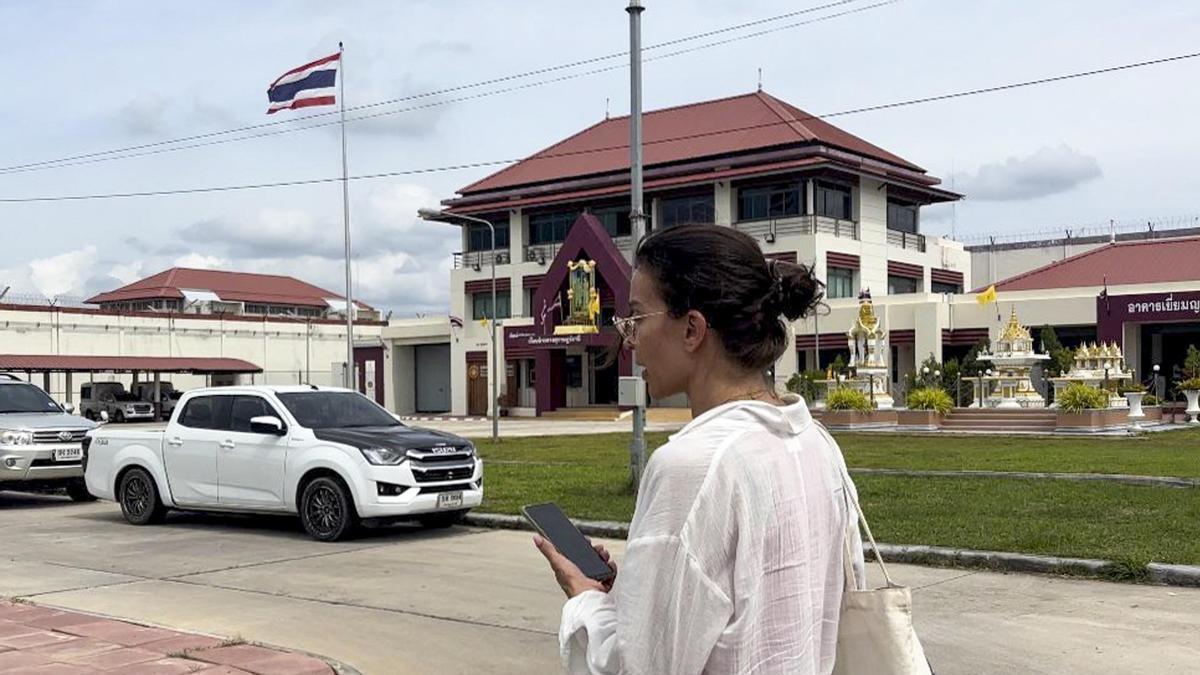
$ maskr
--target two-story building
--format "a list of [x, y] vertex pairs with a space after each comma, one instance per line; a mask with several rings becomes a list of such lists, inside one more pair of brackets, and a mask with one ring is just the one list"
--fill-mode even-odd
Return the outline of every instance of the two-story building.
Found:
[[[759, 92], [648, 112], [643, 115], [645, 212], [649, 217], [647, 231], [689, 223], [709, 223], [741, 229], [759, 240], [766, 256], [811, 264], [825, 284], [831, 309], [853, 309], [860, 291], [869, 290], [885, 313], [897, 379], [914, 368], [921, 353], [942, 351], [944, 333], [936, 319], [922, 330], [920, 319], [948, 293], [963, 293], [971, 259], [960, 244], [920, 233], [920, 207], [960, 198], [917, 165], [834, 126], [764, 92]], [[611, 357], [618, 342], [610, 318], [625, 311], [633, 247], [629, 214], [629, 118], [604, 120], [517, 163], [465, 187], [443, 204], [452, 212], [486, 219], [495, 226], [495, 250], [488, 227], [477, 224], [463, 226], [463, 251], [455, 254], [451, 282], [451, 349], [452, 413], [477, 415], [489, 411], [490, 329], [486, 321], [495, 314], [504, 328], [498, 358], [504, 365], [501, 404], [517, 414], [538, 414], [566, 407], [615, 405], [618, 376], [631, 368], [627, 356]], [[565, 288], [567, 263], [582, 258], [596, 261], [603, 327], [597, 336], [554, 336], [549, 331]], [[780, 382], [799, 369], [824, 366], [846, 345], [843, 325], [825, 324], [819, 316], [796, 325], [796, 348], [784, 354], [774, 369]], [[491, 307], [491, 264], [497, 274], [497, 307]]]

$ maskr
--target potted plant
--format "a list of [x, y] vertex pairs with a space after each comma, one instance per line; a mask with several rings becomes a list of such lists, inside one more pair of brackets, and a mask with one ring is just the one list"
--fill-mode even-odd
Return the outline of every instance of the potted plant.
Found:
[[1075, 381], [1060, 392], [1058, 399], [1058, 428], [1099, 428], [1105, 425], [1104, 411], [1109, 407], [1109, 391], [1093, 387]]
[[1198, 424], [1197, 418], [1200, 413], [1200, 377], [1193, 376], [1178, 383], [1178, 390], [1183, 392], [1187, 400], [1187, 408], [1184, 412], [1189, 416], [1188, 424]]
[[947, 392], [939, 387], [930, 386], [917, 388], [909, 392], [906, 402], [908, 410], [898, 411], [900, 424], [908, 426], [918, 426], [930, 429], [935, 429], [939, 427], [943, 416], [951, 411], [953, 404], [953, 400]]
[[1138, 428], [1142, 419], [1146, 417], [1142, 409], [1143, 401], [1145, 395], [1145, 387], [1138, 383], [1129, 383], [1118, 388], [1127, 400], [1129, 409], [1128, 416], [1134, 428]]
[[832, 426], [851, 426], [872, 423], [875, 412], [867, 394], [859, 390], [847, 387], [838, 387], [830, 390], [826, 398], [826, 412], [822, 418], [826, 423]]

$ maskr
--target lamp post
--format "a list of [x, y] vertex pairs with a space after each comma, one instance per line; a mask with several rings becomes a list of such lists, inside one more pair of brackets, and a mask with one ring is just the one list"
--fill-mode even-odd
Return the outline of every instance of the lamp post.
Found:
[[491, 358], [492, 366], [489, 372], [491, 395], [492, 441], [498, 441], [498, 381], [501, 367], [498, 361], [497, 350], [497, 333], [496, 329], [498, 318], [496, 275], [495, 265], [496, 261], [496, 243], [494, 226], [490, 221], [467, 215], [447, 212], [429, 208], [420, 208], [417, 215], [426, 221], [459, 224], [465, 222], [482, 224], [488, 227], [491, 239], [490, 269], [491, 273]]
[[1152, 369], [1154, 374], [1153, 379], [1155, 394], [1161, 405], [1162, 399], [1162, 393], [1159, 385], [1160, 379], [1159, 381], [1160, 364], [1154, 364]]

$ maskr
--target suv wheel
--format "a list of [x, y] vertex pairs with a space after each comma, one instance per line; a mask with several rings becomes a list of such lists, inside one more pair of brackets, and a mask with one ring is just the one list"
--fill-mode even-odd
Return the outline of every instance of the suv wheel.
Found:
[[424, 527], [431, 529], [441, 529], [450, 527], [459, 524], [468, 512], [468, 510], [459, 510], [455, 511], [429, 514], [418, 517], [418, 522]]
[[117, 492], [123, 515], [130, 524], [143, 525], [159, 523], [164, 519], [166, 510], [161, 501], [154, 479], [145, 469], [136, 466], [122, 476]]
[[358, 524], [358, 517], [348, 490], [341, 480], [325, 476], [314, 479], [305, 485], [300, 499], [300, 518], [307, 533], [316, 540], [329, 542], [341, 540], [351, 534]]
[[89, 502], [96, 501], [97, 498], [90, 494], [86, 487], [85, 479], [72, 479], [66, 486], [66, 492], [71, 499], [76, 502]]
[[125, 423], [125, 417], [123, 411], [117, 410], [114, 414], [113, 419], [115, 423]]

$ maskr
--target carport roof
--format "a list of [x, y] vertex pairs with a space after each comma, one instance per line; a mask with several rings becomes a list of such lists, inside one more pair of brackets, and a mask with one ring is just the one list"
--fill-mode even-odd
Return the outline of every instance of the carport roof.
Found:
[[0, 354], [0, 371], [77, 372], [130, 372], [135, 371], [203, 374], [220, 373], [259, 373], [263, 370], [253, 363], [239, 359], [207, 357], [156, 357], [122, 356], [52, 355], [24, 355]]

